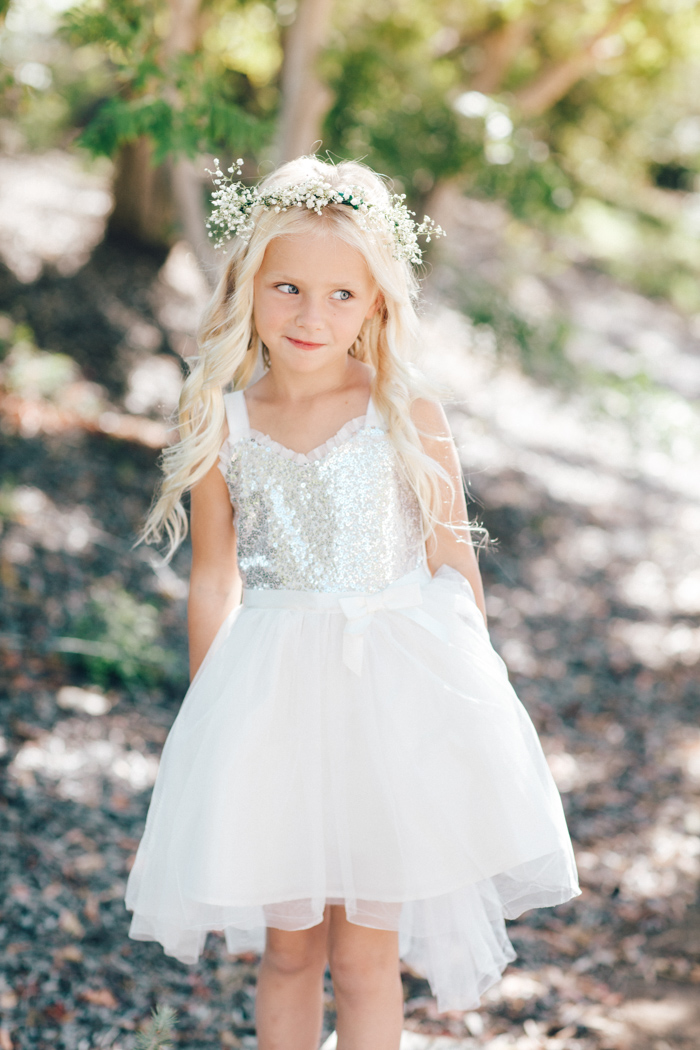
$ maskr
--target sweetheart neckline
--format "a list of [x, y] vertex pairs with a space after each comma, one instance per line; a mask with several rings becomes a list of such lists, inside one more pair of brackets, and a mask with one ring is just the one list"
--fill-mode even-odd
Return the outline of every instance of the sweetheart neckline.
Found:
[[270, 449], [283, 457], [299, 463], [315, 462], [326, 457], [331, 451], [367, 425], [367, 421], [372, 411], [372, 399], [370, 395], [365, 413], [352, 418], [344, 424], [332, 435], [326, 440], [305, 453], [294, 450], [261, 431], [251, 427], [245, 391], [241, 391], [241, 401], [248, 435], [259, 444]]
[[367, 414], [353, 418], [346, 423], [333, 435], [322, 443], [306, 453], [298, 452], [272, 438], [268, 435], [249, 426], [247, 436], [257, 444], [268, 449], [284, 458], [303, 464], [312, 463], [324, 459], [334, 450], [344, 444], [364, 429], [368, 429], [366, 422]]

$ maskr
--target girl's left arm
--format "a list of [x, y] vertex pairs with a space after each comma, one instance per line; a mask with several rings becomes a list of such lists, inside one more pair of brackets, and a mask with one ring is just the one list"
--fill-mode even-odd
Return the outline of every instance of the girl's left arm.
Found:
[[412, 406], [412, 418], [421, 436], [423, 447], [427, 454], [441, 465], [448, 475], [452, 483], [452, 488], [444, 481], [440, 481], [443, 511], [440, 523], [436, 525], [434, 535], [430, 537], [426, 546], [428, 567], [433, 575], [442, 564], [449, 565], [461, 573], [469, 582], [473, 590], [476, 602], [486, 623], [487, 619], [483, 586], [474, 547], [468, 529], [469, 522], [463, 485], [461, 466], [444, 411], [438, 403], [419, 398]]

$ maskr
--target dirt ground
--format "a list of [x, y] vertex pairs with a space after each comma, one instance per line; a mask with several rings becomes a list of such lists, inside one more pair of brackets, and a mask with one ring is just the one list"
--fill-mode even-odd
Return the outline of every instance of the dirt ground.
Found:
[[[700, 499], [698, 495], [700, 344], [692, 322], [623, 288], [581, 261], [551, 273], [534, 262], [518, 276], [521, 297], [567, 315], [572, 360], [616, 363], [615, 382], [560, 387], [528, 377], [496, 352], [488, 327], [471, 324], [456, 307], [455, 289], [468, 272], [516, 265], [499, 209], [467, 203], [453, 215], [461, 248], [437, 265], [427, 287], [423, 365], [435, 381], [451, 387], [450, 416], [477, 514], [497, 542], [482, 557], [492, 635], [539, 733], [564, 800], [581, 874], [582, 897], [560, 908], [529, 913], [509, 926], [518, 957], [478, 1012], [439, 1016], [425, 981], [405, 972], [407, 1046], [536, 1050], [685, 1050], [700, 1046], [700, 732], [698, 728], [700, 645]], [[153, 1006], [163, 1002], [178, 1010], [176, 1046], [254, 1047], [255, 958], [227, 958], [221, 939], [212, 935], [200, 965], [190, 968], [164, 957], [159, 946], [128, 941], [123, 889], [143, 824], [160, 752], [185, 686], [186, 546], [167, 567], [154, 552], [131, 546], [157, 480], [156, 460], [177, 391], [181, 355], [188, 356], [204, 289], [183, 244], [166, 257], [99, 240], [106, 201], [103, 176], [87, 176], [62, 154], [34, 167], [31, 185], [18, 158], [0, 164], [0, 335], [6, 351], [0, 367], [0, 544], [1, 788], [0, 1050], [131, 1050]], [[632, 395], [621, 378], [642, 367], [652, 381]], [[334, 1012], [328, 986], [326, 1028], [331, 1032]]]

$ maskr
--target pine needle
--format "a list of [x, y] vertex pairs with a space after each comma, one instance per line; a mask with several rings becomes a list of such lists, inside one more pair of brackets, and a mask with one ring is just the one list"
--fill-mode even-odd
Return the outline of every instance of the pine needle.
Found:
[[177, 1015], [175, 1010], [171, 1007], [166, 1005], [158, 1005], [156, 1009], [152, 1011], [152, 1017], [142, 1032], [137, 1035], [136, 1050], [172, 1050], [171, 1044], [167, 1041], [173, 1037]]

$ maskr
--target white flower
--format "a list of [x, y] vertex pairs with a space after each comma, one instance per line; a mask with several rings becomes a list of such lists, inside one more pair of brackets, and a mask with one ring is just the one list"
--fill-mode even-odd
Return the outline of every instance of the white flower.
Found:
[[[295, 186], [262, 192], [256, 187], [249, 187], [224, 175], [220, 168], [219, 161], [215, 159], [216, 171], [209, 171], [217, 188], [211, 193], [214, 207], [208, 223], [209, 235], [216, 238], [216, 247], [223, 247], [227, 239], [237, 236], [247, 242], [254, 228], [252, 214], [255, 208], [285, 212], [290, 207], [305, 207], [320, 215], [324, 206], [342, 204], [352, 209], [361, 228], [389, 235], [394, 239], [394, 256], [417, 264], [421, 262], [422, 254], [417, 238], [424, 235], [429, 243], [431, 238], [444, 235], [444, 231], [426, 215], [420, 225], [415, 224], [414, 215], [405, 205], [405, 194], [393, 195], [385, 206], [363, 200], [361, 190], [355, 186], [340, 191], [323, 181], [310, 180]], [[243, 160], [239, 158], [235, 166], [228, 169], [229, 173], [240, 175]], [[211, 229], [217, 227], [216, 233]]]

